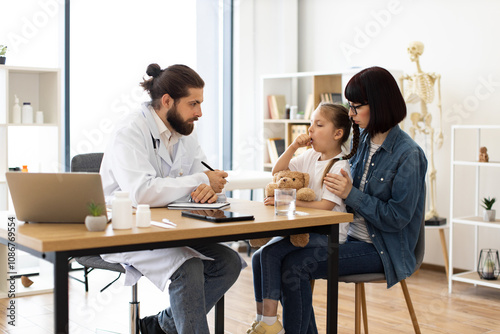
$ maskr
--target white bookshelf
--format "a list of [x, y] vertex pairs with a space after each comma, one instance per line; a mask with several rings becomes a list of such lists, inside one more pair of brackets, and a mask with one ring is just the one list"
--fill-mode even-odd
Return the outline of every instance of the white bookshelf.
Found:
[[[480, 210], [481, 186], [481, 173], [487, 169], [500, 167], [500, 162], [496, 161], [491, 161], [490, 155], [490, 162], [478, 162], [479, 150], [480, 146], [493, 146], [498, 143], [498, 135], [500, 131], [500, 126], [492, 125], [454, 125], [451, 130], [451, 160], [450, 183], [450, 231], [449, 254], [449, 265], [450, 267], [448, 280], [449, 284], [449, 292], [452, 292], [453, 282], [460, 282], [495, 288], [500, 288], [500, 280], [482, 280], [476, 270], [480, 250], [479, 229], [500, 230], [500, 219], [497, 218], [494, 222], [489, 222], [483, 221]], [[473, 270], [457, 274], [453, 273], [454, 264], [453, 251], [455, 247], [464, 246], [460, 244], [455, 245], [455, 229], [459, 226], [468, 226], [472, 227], [473, 233], [467, 236], [473, 246]], [[463, 180], [457, 178], [457, 167], [466, 168], [474, 184], [474, 189], [470, 189], [470, 193], [474, 194], [475, 199], [474, 208], [468, 216], [456, 216], [455, 213], [459, 208], [457, 203], [456, 188]], [[473, 152], [465, 152], [472, 159], [466, 159], [462, 156], [458, 158], [457, 153], [460, 148], [461, 155], [464, 155], [464, 150], [457, 143], [458, 138], [465, 138], [474, 144], [477, 149]], [[490, 140], [485, 142], [483, 138], [486, 132], [489, 136]]]
[[[21, 167], [26, 164], [30, 172], [56, 172], [62, 170], [61, 161], [61, 93], [60, 70], [58, 69], [0, 66], [0, 102], [0, 124], [0, 210], [8, 210], [12, 208], [8, 200], [8, 189], [5, 178], [5, 173], [12, 167]], [[14, 124], [12, 112], [14, 104], [14, 95], [18, 95], [20, 107], [25, 102], [30, 102], [33, 108], [34, 116], [38, 110], [44, 112], [44, 124]]]
[[320, 103], [320, 94], [325, 93], [338, 93], [343, 95], [343, 88], [346, 82], [343, 78], [344, 74], [342, 72], [334, 73], [310, 72], [300, 72], [298, 73], [293, 73], [273, 75], [267, 75], [262, 77], [261, 103], [261, 114], [263, 118], [263, 128], [264, 140], [262, 144], [263, 158], [263, 170], [271, 170], [272, 166], [267, 145], [268, 138], [284, 138], [286, 148], [291, 144], [291, 130], [293, 125], [310, 125], [310, 119], [270, 119], [267, 96], [272, 95], [284, 95], [287, 104], [291, 106], [297, 106], [299, 111], [305, 111], [307, 100], [310, 94], [313, 94], [313, 109]]
[[[5, 174], [11, 167], [21, 167], [27, 164], [29, 172], [58, 172], [63, 171], [62, 160], [62, 129], [61, 112], [62, 108], [61, 87], [61, 74], [58, 68], [37, 68], [6, 66], [0, 66], [0, 211], [13, 213], [14, 209], [10, 199]], [[19, 274], [28, 273], [40, 273], [31, 279], [35, 282], [30, 288], [24, 288], [17, 279], [16, 297], [26, 295], [52, 291], [52, 265], [45, 261], [37, 259], [26, 253], [18, 251], [16, 258]], [[43, 111], [44, 117], [44, 124], [13, 124], [13, 118], [14, 94], [19, 98], [19, 104], [22, 108], [23, 102], [30, 102], [33, 109], [34, 119], [37, 111]], [[0, 245], [0, 265], [2, 269], [0, 288], [0, 298], [5, 298], [7, 289], [3, 270], [6, 266], [6, 246]], [[7, 224], [7, 220], [3, 219], [0, 224]]]

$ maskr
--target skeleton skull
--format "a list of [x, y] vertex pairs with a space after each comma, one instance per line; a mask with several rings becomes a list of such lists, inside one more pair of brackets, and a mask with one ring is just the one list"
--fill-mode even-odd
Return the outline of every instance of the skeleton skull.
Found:
[[418, 41], [414, 41], [413, 43], [412, 41], [407, 49], [408, 54], [409, 53], [411, 61], [416, 61], [421, 54], [422, 56], [424, 49], [424, 45], [423, 43]]

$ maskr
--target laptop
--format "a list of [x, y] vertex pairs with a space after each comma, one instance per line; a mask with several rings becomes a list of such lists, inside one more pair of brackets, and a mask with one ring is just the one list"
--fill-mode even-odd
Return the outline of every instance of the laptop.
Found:
[[[87, 206], [90, 201], [105, 206], [105, 201], [100, 173], [39, 173], [7, 172], [6, 177], [15, 210], [16, 216], [19, 221], [43, 223], [84, 223], [85, 217], [89, 214]], [[107, 214], [105, 209], [103, 214]]]

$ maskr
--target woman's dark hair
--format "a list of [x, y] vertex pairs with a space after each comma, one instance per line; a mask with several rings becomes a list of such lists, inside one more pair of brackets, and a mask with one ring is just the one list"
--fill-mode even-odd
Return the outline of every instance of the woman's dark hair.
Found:
[[204, 80], [192, 69], [185, 65], [172, 65], [167, 68], [162, 70], [158, 64], [154, 63], [147, 66], [146, 74], [151, 77], [149, 79], [145, 79], [140, 84], [149, 94], [152, 100], [152, 107], [157, 110], [161, 107], [161, 99], [164, 94], [169, 94], [172, 99], [177, 103], [179, 99], [189, 95], [188, 88], [204, 88]]
[[368, 104], [370, 109], [370, 118], [369, 123], [365, 130], [371, 137], [378, 133], [383, 133], [395, 126], [405, 118], [407, 113], [406, 104], [395, 79], [386, 69], [379, 67], [371, 67], [361, 71], [352, 77], [345, 88], [345, 97], [352, 103]]
[[351, 158], [356, 152], [358, 147], [360, 134], [359, 130], [359, 126], [351, 121], [348, 114], [348, 109], [342, 105], [338, 104], [321, 102], [318, 108], [324, 117], [331, 121], [336, 129], [343, 129], [343, 136], [341, 139], [341, 145], [345, 144], [349, 138], [351, 125], [353, 129], [352, 147], [350, 153], [339, 158], [332, 159], [327, 165], [324, 170], [323, 179], [330, 170], [334, 163], [340, 160], [347, 160]]

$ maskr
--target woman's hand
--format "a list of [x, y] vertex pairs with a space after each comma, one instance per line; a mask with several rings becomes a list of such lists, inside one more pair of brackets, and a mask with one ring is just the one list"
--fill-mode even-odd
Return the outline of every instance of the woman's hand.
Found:
[[350, 192], [352, 188], [352, 183], [349, 177], [347, 172], [341, 169], [341, 175], [328, 173], [323, 180], [327, 190], [338, 196], [343, 199], [346, 199]]
[[274, 197], [266, 197], [264, 200], [264, 204], [267, 206], [274, 206]]

